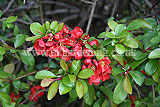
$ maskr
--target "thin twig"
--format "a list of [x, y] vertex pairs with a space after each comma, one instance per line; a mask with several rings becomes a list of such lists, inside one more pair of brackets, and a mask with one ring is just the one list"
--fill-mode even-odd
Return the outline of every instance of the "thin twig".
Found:
[[88, 1], [84, 0], [80, 0], [80, 1], [93, 5], [95, 3]]
[[87, 27], [86, 31], [86, 35], [88, 35], [88, 34], [91, 24], [93, 17], [96, 5], [97, 0], [94, 0], [92, 7], [92, 8], [89, 18]]
[[8, 11], [12, 4], [13, 4], [14, 0], [11, 0], [8, 5], [6, 9], [2, 12], [4, 14]]
[[153, 107], [155, 103], [155, 93], [154, 84], [152, 85], [153, 97]]
[[39, 0], [40, 9], [40, 13], [41, 23], [43, 24], [44, 23], [43, 14], [43, 9], [42, 5], [41, 0]]
[[156, 3], [149, 9], [149, 11], [147, 12], [147, 16], [150, 12], [151, 14], [152, 9], [160, 3], [160, 1]]
[[138, 94], [138, 97], [141, 98], [140, 93], [137, 87], [136, 86], [135, 84], [134, 87], [136, 90]]
[[34, 71], [36, 72], [32, 72], [19, 77], [15, 78], [14, 81], [20, 79], [21, 79], [30, 75], [37, 73], [39, 71]]
[[8, 45], [7, 44], [4, 40], [0, 38], [0, 40], [4, 45]]
[[114, 16], [118, 7], [119, 1], [120, 0], [115, 0], [113, 8], [111, 13], [111, 17], [115, 17]]

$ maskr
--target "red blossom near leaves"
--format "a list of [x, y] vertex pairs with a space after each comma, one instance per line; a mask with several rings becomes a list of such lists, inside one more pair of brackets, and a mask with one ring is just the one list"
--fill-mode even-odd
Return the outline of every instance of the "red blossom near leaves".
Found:
[[[45, 89], [44, 87], [41, 87], [41, 86], [34, 86], [34, 87], [31, 87], [31, 93], [30, 95], [29, 98], [31, 101], [34, 101], [34, 102], [37, 101], [39, 97], [43, 96], [44, 92], [38, 92], [38, 91], [40, 91], [40, 90]], [[37, 92], [37, 93], [36, 93]]]
[[82, 46], [80, 44], [76, 44], [75, 47], [72, 48], [73, 52], [72, 51], [73, 55], [73, 59], [74, 58], [78, 60], [79, 60], [83, 57], [82, 52]]
[[62, 29], [64, 34], [68, 35], [69, 33], [70, 35], [70, 31], [69, 28], [65, 25], [64, 25], [63, 29]]
[[98, 40], [94, 39], [94, 40], [89, 42], [89, 45], [92, 46], [96, 44], [98, 46], [99, 44]]
[[34, 44], [34, 48], [35, 48], [37, 54], [40, 55], [41, 55], [45, 52], [46, 48], [45, 42], [41, 39], [37, 39]]
[[85, 58], [92, 58], [94, 55], [93, 50], [86, 48], [83, 49], [83, 54]]
[[11, 92], [11, 94], [10, 92], [11, 102], [15, 102], [20, 96], [20, 93], [18, 93], [17, 97], [14, 92]]
[[75, 29], [71, 31], [71, 37], [76, 38], [74, 39], [78, 39], [81, 38], [83, 34], [83, 30], [79, 27], [78, 26], [74, 28]]
[[58, 40], [63, 39], [63, 30], [61, 30], [61, 31], [55, 34], [54, 36], [55, 40]]
[[60, 47], [60, 49], [61, 53], [60, 51], [60, 57], [62, 60], [69, 61], [71, 58], [71, 53], [67, 47], [64, 46]]
[[89, 40], [90, 36], [89, 38], [89, 35], [85, 35], [81, 38], [84, 40]]
[[88, 65], [92, 63], [92, 60], [90, 59], [85, 59], [84, 62], [87, 66]]
[[59, 57], [60, 55], [59, 47], [58, 47], [55, 45], [51, 47], [46, 50], [46, 57], [55, 58]]
[[75, 38], [71, 37], [70, 38], [68, 37], [64, 38], [66, 39], [60, 40], [58, 41], [62, 43], [65, 45], [74, 47], [75, 46], [77, 42]]
[[129, 97], [130, 101], [131, 99], [131, 107], [135, 107], [135, 105], [134, 101], [136, 100], [136, 96], [132, 95], [130, 96]]

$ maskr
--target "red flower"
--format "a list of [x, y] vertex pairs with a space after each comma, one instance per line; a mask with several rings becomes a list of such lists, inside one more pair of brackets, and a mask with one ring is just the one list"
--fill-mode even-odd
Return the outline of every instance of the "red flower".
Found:
[[142, 69], [141, 73], [143, 73], [145, 75], [146, 74], [144, 69], [143, 71]]
[[79, 27], [78, 26], [74, 28], [75, 29], [71, 31], [71, 37], [76, 38], [74, 39], [78, 39], [81, 38], [83, 34], [83, 30]]
[[85, 35], [81, 38], [85, 40], [89, 40], [90, 36], [89, 38], [89, 35]]
[[99, 44], [98, 40], [94, 39], [94, 40], [89, 42], [89, 45], [92, 46], [95, 44], [98, 46]]
[[34, 48], [35, 48], [37, 54], [40, 55], [41, 55], [45, 52], [46, 48], [45, 42], [41, 39], [37, 39], [34, 44]]
[[72, 48], [73, 52], [73, 57], [78, 60], [82, 58], [83, 57], [82, 52], [82, 48], [80, 44], [76, 44], [75, 47]]
[[69, 50], [69, 49], [64, 46], [62, 47], [60, 47], [61, 52], [60, 53], [60, 58], [63, 60], [67, 61], [71, 59], [71, 54]]
[[[34, 87], [31, 87], [31, 94], [30, 95], [29, 98], [31, 101], [37, 101], [38, 100], [38, 97], [43, 96], [44, 92], [38, 92], [38, 91], [40, 91], [41, 89], [45, 89], [44, 87], [41, 87], [41, 86], [34, 86]], [[37, 92], [37, 93], [36, 93]]]
[[51, 46], [55, 43], [53, 39], [54, 39], [54, 37], [52, 33], [49, 33], [45, 38], [45, 36], [41, 38], [44, 39], [44, 42], [46, 39], [47, 43], [46, 41], [46, 46], [50, 47]]
[[15, 96], [15, 94], [16, 93], [12, 92], [10, 93], [11, 101], [11, 102], [15, 102], [20, 96], [20, 93], [17, 94], [19, 95]]
[[134, 102], [136, 100], [136, 96], [132, 95], [130, 96], [129, 97], [132, 102]]
[[54, 36], [55, 40], [59, 40], [63, 38], [63, 30], [61, 30], [61, 31], [55, 34]]
[[54, 45], [54, 46], [51, 47], [46, 50], [46, 57], [55, 58], [59, 57], [60, 53], [60, 52], [58, 47]]
[[94, 55], [93, 50], [86, 48], [84, 48], [83, 53], [84, 57], [87, 58], [92, 58]]
[[68, 38], [70, 37], [66, 37], [65, 39], [57, 41], [63, 43], [65, 45], [74, 47], [75, 46], [77, 42], [75, 38], [72, 37]]
[[70, 35], [70, 31], [69, 28], [65, 25], [64, 25], [63, 29], [62, 29], [64, 34], [68, 35], [69, 33]]
[[82, 70], [87, 68], [86, 64], [85, 66], [84, 64], [82, 67]]
[[85, 59], [84, 62], [87, 66], [88, 65], [92, 63], [91, 59]]

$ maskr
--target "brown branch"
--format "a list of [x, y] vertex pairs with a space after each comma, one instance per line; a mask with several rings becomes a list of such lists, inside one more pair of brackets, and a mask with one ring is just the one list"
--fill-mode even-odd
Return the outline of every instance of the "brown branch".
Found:
[[153, 97], [153, 107], [155, 103], [155, 91], [154, 84], [152, 85]]
[[4, 14], [8, 11], [12, 4], [13, 4], [14, 0], [11, 0], [8, 4], [7, 8], [2, 12]]
[[13, 81], [20, 79], [21, 79], [30, 75], [37, 73], [39, 71], [34, 71], [36, 72], [32, 72], [19, 77], [15, 78]]
[[41, 0], [39, 0], [39, 3], [40, 7], [39, 5], [40, 9], [40, 14], [41, 22], [43, 25], [44, 21], [43, 14], [43, 9], [42, 5]]

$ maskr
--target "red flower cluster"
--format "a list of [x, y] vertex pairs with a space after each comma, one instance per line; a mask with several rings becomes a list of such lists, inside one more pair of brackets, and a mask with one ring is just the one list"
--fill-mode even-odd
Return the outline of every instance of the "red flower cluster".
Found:
[[93, 82], [96, 86], [97, 85], [100, 83], [100, 80], [104, 81], [110, 79], [110, 75], [108, 74], [111, 74], [111, 70], [112, 68], [109, 64], [111, 63], [110, 59], [108, 57], [104, 57], [104, 58], [98, 61], [98, 63], [95, 59], [91, 60], [93, 59], [85, 59], [84, 62], [85, 65], [82, 66], [82, 69], [89, 68], [93, 70], [94, 71], [94, 75], [90, 77], [89, 78], [89, 83], [91, 86]]
[[20, 93], [18, 93], [17, 97], [14, 92], [11, 92], [11, 94], [10, 92], [11, 102], [15, 102], [20, 96]]
[[136, 100], [136, 96], [132, 96], [134, 95], [130, 96], [129, 97], [131, 101], [131, 107], [135, 107], [135, 105], [134, 101]]
[[[41, 87], [41, 86], [34, 86], [34, 87], [31, 87], [31, 94], [30, 95], [29, 98], [31, 101], [37, 101], [38, 100], [38, 97], [43, 96], [44, 92], [38, 92], [38, 91], [40, 91], [41, 89], [45, 89], [44, 87]], [[37, 92], [37, 93], [36, 93]]]

